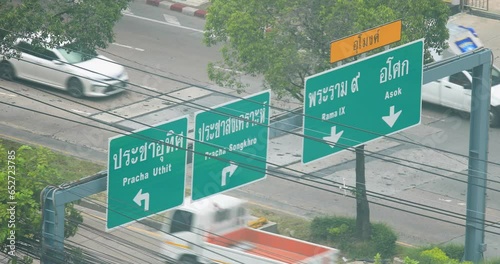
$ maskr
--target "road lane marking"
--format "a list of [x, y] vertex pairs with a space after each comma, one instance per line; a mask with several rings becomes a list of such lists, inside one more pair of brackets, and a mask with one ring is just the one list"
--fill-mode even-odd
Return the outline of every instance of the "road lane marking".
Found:
[[215, 69], [218, 69], [223, 71], [232, 72], [239, 74], [243, 74], [242, 72], [234, 70], [223, 68], [218, 66], [214, 66]]
[[161, 24], [179, 28], [184, 29], [185, 29], [201, 33], [205, 33], [203, 32], [205, 31], [197, 29], [179, 25], [176, 25], [161, 21], [148, 18], [130, 14], [124, 14], [124, 16], [126, 16], [144, 20], [147, 21], [148, 21]]
[[399, 241], [396, 241], [396, 245], [397, 244], [407, 247], [413, 248], [417, 248], [417, 246], [403, 242]]
[[17, 97], [17, 95], [13, 94], [6, 93], [2, 92], [0, 92], [0, 95], [3, 95], [11, 97]]
[[88, 115], [91, 115], [91, 113], [83, 111], [78, 110], [76, 109], [72, 109], [70, 110], [76, 113]]
[[148, 90], [157, 91], [157, 89], [152, 87], [140, 85], [140, 87]]
[[121, 11], [122, 15], [127, 14], [133, 14], [130, 8], [130, 6], [127, 6], [126, 9], [125, 9]]
[[[132, 226], [125, 226], [125, 228], [135, 231], [147, 234], [158, 237], [160, 237], [162, 236], [157, 233], [153, 232], [140, 228]], [[81, 212], [94, 218], [96, 218], [102, 220], [102, 221], [106, 221], [106, 218], [101, 217], [91, 213], [85, 212]], [[140, 223], [139, 221], [138, 223]]]
[[177, 17], [165, 14], [163, 14], [163, 16], [166, 22], [170, 24], [176, 25], [180, 25], [180, 23], [177, 18]]
[[120, 44], [118, 43], [112, 43], [113, 45], [126, 48], [131, 49], [132, 49], [140, 51], [145, 51], [144, 49], [132, 47], [132, 46]]
[[128, 226], [125, 228], [139, 232], [148, 234], [152, 236], [158, 237], [162, 237], [157, 233], [153, 232], [140, 228], [132, 226]]

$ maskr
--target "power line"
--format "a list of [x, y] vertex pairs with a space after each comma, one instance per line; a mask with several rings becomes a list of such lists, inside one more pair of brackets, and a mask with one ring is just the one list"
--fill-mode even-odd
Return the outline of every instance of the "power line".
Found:
[[[382, 137], [388, 138], [402, 142], [410, 144], [428, 148], [437, 151], [473, 159], [480, 160], [474, 157], [470, 157], [467, 155], [456, 153], [433, 147], [428, 146], [412, 141], [400, 139], [371, 131], [341, 124], [330, 120], [321, 120], [321, 118], [307, 116], [308, 117], [328, 123], [336, 125], [340, 125], [360, 131]], [[234, 95], [226, 94], [219, 91], [187, 82], [162, 75], [150, 72], [134, 67], [128, 65], [120, 64], [114, 61], [102, 58], [97, 57], [97, 59], [103, 60], [112, 63], [146, 73], [170, 80], [178, 82], [187, 85], [195, 87], [204, 89], [212, 92], [221, 94], [228, 95], [237, 99], [250, 101], [257, 104], [260, 104], [260, 102], [256, 102], [252, 100], [246, 98], [242, 98]], [[113, 78], [111, 77], [98, 72], [87, 69], [71, 64], [63, 62], [77, 68], [78, 68], [109, 78]], [[275, 109], [281, 110], [290, 113], [295, 113], [296, 110], [289, 110], [281, 108], [273, 107]], [[195, 104], [194, 103], [179, 98], [175, 98], [185, 103]], [[127, 83], [140, 88], [147, 90], [147, 89], [141, 86], [128, 82]], [[500, 163], [489, 161], [484, 161], [495, 165], [500, 165]], [[156, 91], [152, 91], [148, 90], [148, 91], [162, 95], [164, 95]], [[132, 91], [143, 95], [145, 94], [137, 91]], [[58, 69], [53, 69], [57, 71], [66, 72]], [[90, 79], [90, 78], [82, 76], [78, 76], [83, 78]], [[69, 49], [69, 50], [82, 53], [82, 52]], [[41, 65], [40, 66], [48, 68], [47, 66]], [[300, 114], [304, 117], [306, 117], [305, 114]], [[29, 63], [33, 63], [25, 60], [23, 60]], [[324, 142], [320, 138], [319, 141]], [[343, 148], [347, 148], [351, 146], [347, 146]]]
[[[278, 178], [285, 179], [289, 180], [286, 178], [288, 177], [281, 177], [278, 176]], [[335, 192], [333, 193], [340, 194], [342, 193]], [[91, 126], [93, 125], [85, 124]], [[305, 180], [304, 179], [305, 178], [301, 178], [301, 179]], [[338, 183], [336, 183], [340, 185], [342, 184]], [[103, 129], [106, 130], [110, 130], [108, 129]], [[61, 117], [56, 117], [59, 118]], [[102, 129], [104, 128], [99, 128]], [[277, 175], [272, 175], [275, 176]], [[305, 179], [306, 180], [307, 180], [309, 179]], [[301, 184], [303, 184], [302, 182]], [[255, 168], [254, 169], [255, 171]]]
[[[455, 173], [461, 175], [467, 176], [467, 173], [457, 172], [452, 170], [417, 162], [382, 154], [372, 151], [364, 151], [368, 152], [368, 156], [403, 166], [427, 172], [430, 172], [422, 169], [391, 160], [393, 159], [435, 169]], [[44, 102], [40, 100], [14, 91], [1, 86], [0, 88], [10, 92], [32, 100], [52, 107], [65, 112], [113, 127], [117, 127], [116, 126], [100, 120], [96, 120], [67, 110], [49, 103]], [[312, 137], [307, 137], [297, 132], [293, 132], [278, 128], [274, 128], [274, 129], [298, 136], [314, 140], [320, 142], [324, 142], [334, 146], [339, 146], [344, 149], [352, 152], [356, 151], [347, 146]], [[123, 117], [112, 112], [100, 109], [86, 104], [80, 103], [81, 105], [104, 112], [105, 113], [122, 118], [125, 120], [131, 121], [151, 128], [153, 126], [137, 121]], [[239, 117], [217, 111], [214, 108], [209, 110], [216, 112], [220, 115], [237, 118], [242, 120], [263, 126], [270, 127], [256, 122]], [[249, 154], [233, 152], [240, 156], [251, 158], [266, 162], [271, 165], [280, 166], [261, 159], [260, 157], [253, 156], [249, 156]], [[204, 144], [216, 147], [220, 147], [220, 146], [204, 142], [185, 136], [185, 138], [193, 141], [200, 142]], [[44, 92], [60, 98], [65, 98], [50, 92], [44, 91]], [[451, 177], [431, 172], [430, 173], [451, 179]], [[500, 181], [489, 179], [487, 179], [488, 181], [500, 183]], [[485, 188], [495, 191], [500, 191], [490, 187]], [[206, 107], [201, 106], [199, 110], [206, 110]], [[204, 156], [208, 156], [206, 153], [196, 153]], [[77, 101], [69, 99], [66, 100], [77, 103]], [[300, 173], [297, 169], [292, 171]], [[458, 181], [465, 182], [465, 181], [454, 179]], [[380, 157], [390, 158], [388, 159], [384, 159]], [[148, 141], [152, 140], [150, 137]], [[38, 89], [36, 88], [32, 86], [32, 88]], [[290, 170], [292, 169], [286, 168], [284, 168]], [[215, 157], [209, 156], [213, 158]]]
[[[405, 166], [412, 168], [426, 172], [440, 176], [451, 179], [453, 178], [446, 176], [437, 173], [424, 170], [407, 165]], [[301, 174], [301, 172], [296, 170], [288, 169], [290, 168], [284, 168], [300, 174]], [[386, 161], [401, 165], [403, 165], [399, 163], [391, 160], [386, 160]], [[223, 159], [218, 157], [212, 157], [210, 158], [218, 159], [223, 161], [227, 161]], [[497, 191], [499, 191], [490, 187], [485, 187], [491, 190]], [[374, 155], [372, 154], [373, 157], [378, 158], [374, 156], [380, 155], [381, 154], [375, 153]], [[151, 138], [144, 137], [144, 139], [149, 140], [151, 140]], [[202, 155], [207, 155], [204, 153], [196, 153]], [[72, 121], [74, 120], [67, 119], [65, 120], [73, 122]], [[247, 164], [238, 164], [240, 165], [247, 166]], [[138, 135], [131, 134], [128, 136], [133, 135], [131, 136], [136, 136]], [[268, 163], [268, 164], [275, 165], [277, 165], [269, 162]], [[81, 116], [75, 113], [69, 112], [70, 113]], [[342, 184], [337, 182], [335, 182], [340, 185]], [[121, 132], [113, 131], [114, 132], [120, 133]], [[106, 129], [104, 129], [110, 131], [112, 130]], [[453, 180], [461, 181], [457, 179]], [[33, 99], [34, 98], [28, 97], [29, 98]], [[111, 126], [113, 125], [105, 124]], [[379, 158], [380, 159], [384, 160], [385, 159]], [[102, 129], [104, 128], [100, 128], [98, 129]], [[165, 144], [168, 145], [170, 144]], [[394, 157], [389, 157], [392, 158]]]

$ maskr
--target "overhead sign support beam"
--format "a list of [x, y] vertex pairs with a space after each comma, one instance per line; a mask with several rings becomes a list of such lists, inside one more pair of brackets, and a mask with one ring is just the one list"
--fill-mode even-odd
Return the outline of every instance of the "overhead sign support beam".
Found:
[[465, 244], [464, 260], [478, 263], [482, 260], [484, 251], [486, 251], [486, 245], [484, 241], [485, 225], [484, 223], [485, 219], [487, 167], [488, 157], [489, 117], [491, 92], [491, 82], [492, 60], [491, 51], [484, 49], [484, 61], [480, 60], [481, 64], [474, 67], [472, 71], [472, 92], [469, 153], [469, 166], [468, 175], [467, 198], [466, 223]]

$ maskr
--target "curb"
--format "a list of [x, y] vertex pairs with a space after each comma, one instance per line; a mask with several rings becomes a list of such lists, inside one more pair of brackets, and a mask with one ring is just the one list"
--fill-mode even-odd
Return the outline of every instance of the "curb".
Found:
[[170, 10], [197, 17], [205, 19], [207, 12], [206, 10], [199, 9], [180, 3], [173, 3], [168, 1], [162, 0], [146, 0], [146, 4]]

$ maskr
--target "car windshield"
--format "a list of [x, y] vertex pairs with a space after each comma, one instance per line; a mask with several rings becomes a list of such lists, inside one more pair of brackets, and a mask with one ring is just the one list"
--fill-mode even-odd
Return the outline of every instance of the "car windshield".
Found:
[[67, 45], [57, 48], [57, 49], [61, 54], [67, 61], [68, 63], [73, 64], [74, 64], [86, 61], [96, 57], [97, 55], [96, 51], [84, 52], [80, 51], [72, 45], [70, 44], [71, 45]]
[[[500, 84], [500, 72], [494, 65], [492, 68], [491, 80], [492, 78], [492, 83], [491, 85], [492, 87]], [[472, 77], [472, 69], [467, 70]]]

